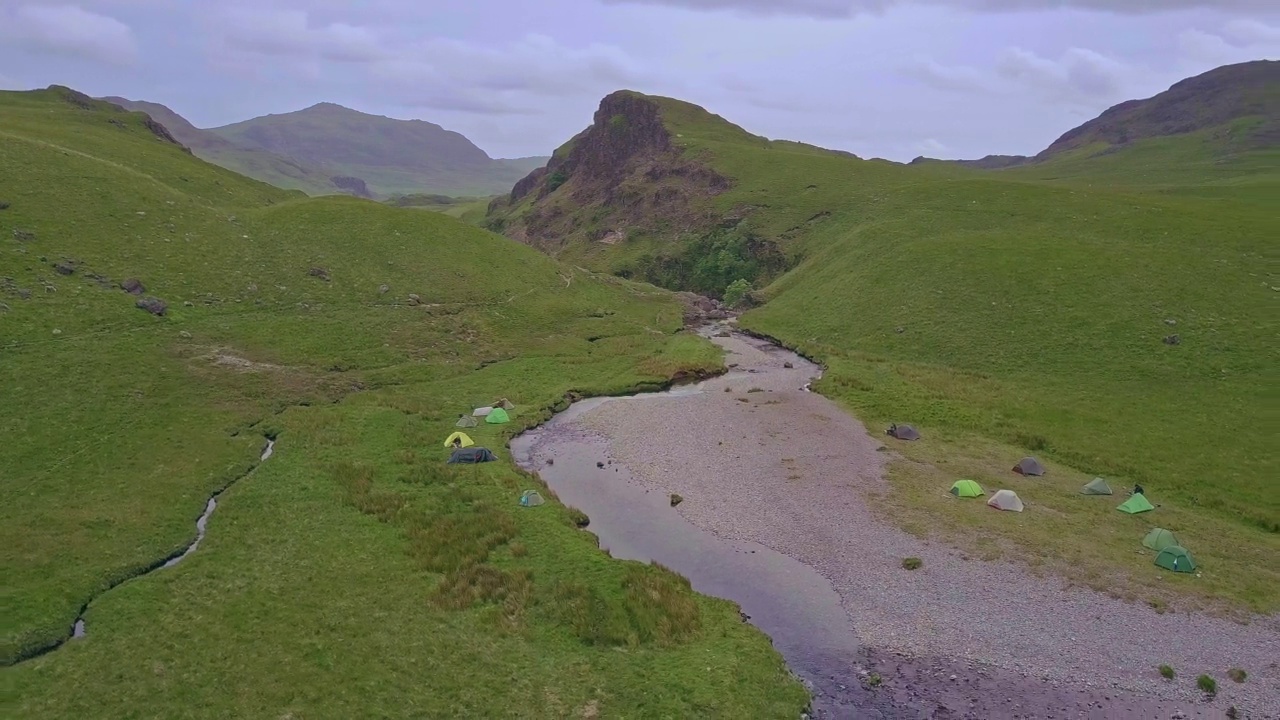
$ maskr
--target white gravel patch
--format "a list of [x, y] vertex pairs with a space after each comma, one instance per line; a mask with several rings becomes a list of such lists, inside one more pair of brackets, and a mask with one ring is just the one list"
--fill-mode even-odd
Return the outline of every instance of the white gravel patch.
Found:
[[[800, 389], [819, 371], [791, 353], [737, 335], [714, 340], [729, 351], [727, 362], [739, 365], [729, 375], [703, 383], [702, 394], [608, 401], [584, 413], [573, 422], [608, 437], [610, 456], [630, 469], [636, 481], [663, 493], [677, 493], [685, 498], [677, 510], [696, 525], [727, 538], [757, 542], [814, 567], [833, 584], [863, 644], [914, 655], [986, 662], [1033, 677], [1103, 688], [1121, 688], [1159, 698], [1201, 704], [1194, 678], [1204, 672], [1218, 679], [1218, 696], [1211, 704], [1220, 713], [1232, 704], [1252, 717], [1280, 718], [1280, 623], [1274, 615], [1245, 625], [1203, 615], [1163, 614], [1086, 589], [1066, 587], [1060, 579], [1038, 577], [1015, 563], [967, 561], [954, 549], [922, 541], [876, 518], [868, 506], [868, 491], [887, 492], [884, 471], [888, 456], [861, 423], [824, 397]], [[1179, 673], [1174, 683], [1160, 680], [1156, 667], [1167, 662]], [[900, 564], [907, 555], [923, 558], [924, 568], [907, 573]], [[1248, 682], [1238, 685], [1225, 676], [1233, 666], [1248, 670]]]

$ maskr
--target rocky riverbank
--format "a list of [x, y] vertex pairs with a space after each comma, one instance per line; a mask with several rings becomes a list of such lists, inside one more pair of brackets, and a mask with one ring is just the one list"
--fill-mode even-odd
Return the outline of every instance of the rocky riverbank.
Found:
[[[1225, 717], [1233, 706], [1240, 717], [1275, 718], [1280, 707], [1280, 632], [1274, 618], [1243, 625], [1208, 617], [1153, 613], [1150, 609], [1034, 575], [1016, 564], [971, 561], [946, 546], [926, 543], [882, 521], [869, 506], [877, 494], [889, 491], [883, 472], [891, 454], [860, 423], [824, 397], [803, 390], [818, 369], [786, 350], [737, 334], [714, 339], [729, 352], [730, 374], [701, 384], [698, 392], [600, 402], [540, 440], [538, 453], [554, 457], [557, 431], [593, 436], [602, 457], [626, 469], [620, 479], [661, 495], [679, 494], [683, 499], [674, 510], [695, 526], [730, 541], [756, 543], [815, 568], [835, 590], [861, 646], [856, 659], [831, 666], [815, 681], [815, 712], [825, 717], [1106, 718]], [[1194, 686], [1196, 674], [1218, 675], [1218, 695], [1209, 701]], [[1227, 669], [1246, 668], [1250, 678], [1241, 685], [1226, 679]], [[1161, 678], [1156, 667], [1167, 662], [1180, 672], [1172, 683]], [[924, 567], [913, 572], [902, 569], [903, 557], [921, 557]]]

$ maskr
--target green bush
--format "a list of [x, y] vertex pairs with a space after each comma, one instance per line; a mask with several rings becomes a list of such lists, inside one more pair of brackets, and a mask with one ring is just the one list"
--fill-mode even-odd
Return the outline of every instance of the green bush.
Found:
[[902, 568], [909, 570], [914, 570], [922, 567], [923, 563], [922, 559], [915, 557], [907, 557], [902, 560]]
[[1168, 680], [1172, 680], [1175, 676], [1175, 672], [1173, 668], [1166, 664], [1159, 665], [1159, 671], [1162, 677]]
[[1197, 679], [1197, 687], [1207, 695], [1216, 695], [1216, 680], [1210, 676], [1202, 674]]
[[732, 307], [739, 305], [745, 296], [751, 291], [752, 287], [751, 283], [741, 277], [728, 285], [724, 291], [723, 302]]
[[1247, 678], [1247, 672], [1240, 668], [1233, 668], [1226, 673], [1230, 679], [1237, 683], [1243, 683]]
[[568, 180], [568, 175], [561, 170], [557, 170], [548, 177], [547, 184], [547, 188], [549, 192], [555, 191]]

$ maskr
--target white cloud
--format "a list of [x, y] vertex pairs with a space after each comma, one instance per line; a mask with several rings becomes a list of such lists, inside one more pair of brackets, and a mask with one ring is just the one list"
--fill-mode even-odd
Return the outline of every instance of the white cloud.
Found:
[[819, 18], [846, 18], [868, 13], [880, 13], [892, 8], [913, 5], [947, 6], [965, 10], [990, 11], [1050, 10], [1064, 8], [1075, 8], [1125, 14], [1149, 13], [1200, 8], [1219, 10], [1275, 10], [1274, 0], [599, 0], [607, 5], [645, 5], [683, 8], [696, 11], [735, 11], [748, 14], [769, 15], [795, 15]]
[[384, 56], [376, 34], [369, 29], [342, 23], [315, 24], [311, 22], [306, 12], [298, 10], [231, 8], [217, 16], [217, 38], [226, 45], [223, 50], [272, 57], [282, 57], [294, 59], [314, 59], [335, 62], [360, 63], [374, 61]]
[[32, 51], [83, 58], [114, 65], [130, 65], [138, 60], [138, 46], [131, 27], [114, 18], [86, 10], [76, 5], [58, 4], [25, 4], [12, 8], [0, 9], [0, 37], [15, 45]]
[[1004, 52], [996, 67], [999, 75], [1024, 89], [1077, 104], [1095, 106], [1101, 101], [1110, 101], [1122, 96], [1127, 83], [1137, 71], [1132, 67], [1092, 50], [1081, 48], [1071, 48], [1055, 61], [1018, 47], [1011, 47]]
[[935, 89], [965, 93], [988, 93], [996, 90], [990, 78], [979, 70], [969, 66], [945, 66], [928, 57], [919, 57], [913, 62], [903, 67], [901, 71], [904, 75], [918, 80]]

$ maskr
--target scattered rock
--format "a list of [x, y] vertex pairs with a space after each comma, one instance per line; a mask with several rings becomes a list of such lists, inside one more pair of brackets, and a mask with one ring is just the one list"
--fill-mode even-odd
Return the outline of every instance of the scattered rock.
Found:
[[554, 465], [554, 459], [552, 458], [547, 458], [545, 462], [547, 464], [546, 465], [550, 466]]
[[596, 464], [597, 468], [602, 469], [606, 466], [605, 465], [603, 461], [598, 461]]
[[55, 271], [60, 274], [65, 276], [72, 275], [75, 271], [76, 268], [75, 261], [67, 260], [69, 261], [63, 261], [53, 264]]
[[383, 284], [379, 286], [378, 291], [380, 295], [385, 295], [390, 289], [387, 284]]
[[10, 207], [10, 203], [5, 201], [0, 201], [0, 210], [5, 210], [9, 208]]
[[408, 303], [413, 306], [421, 305], [421, 299], [419, 295], [412, 293], [408, 294]]
[[679, 494], [671, 493], [670, 496], [670, 504], [673, 508], [683, 501], [683, 497]]
[[1176, 334], [1164, 336], [1163, 340], [1164, 344], [1174, 346], [1179, 345], [1181, 341], [1180, 336]]
[[0, 303], [0, 311], [7, 312], [11, 311], [11, 307], [4, 303]]
[[731, 336], [731, 333], [727, 331], [721, 331], [716, 333], [715, 333], [714, 337], [726, 338]]
[[179, 333], [179, 336], [184, 339], [190, 339], [193, 337], [192, 336], [189, 332], [184, 330]]
[[256, 283], [251, 283], [246, 287], [247, 292], [254, 293], [258, 292], [259, 289]]
[[792, 369], [794, 366], [792, 362], [788, 361], [786, 361], [782, 366], [786, 369]]
[[19, 288], [16, 292], [20, 299], [30, 299], [31, 295], [31, 290], [23, 288]]
[[143, 309], [156, 316], [164, 316], [167, 310], [167, 305], [160, 299], [152, 297], [138, 300], [135, 304], [138, 309]]
[[52, 332], [53, 335], [59, 335], [63, 332], [59, 329], [55, 328]]
[[194, 303], [190, 301], [184, 301], [183, 305], [186, 307], [194, 307]]
[[13, 229], [13, 235], [16, 240], [20, 242], [30, 242], [36, 240], [36, 234], [32, 231], [20, 229]]
[[145, 291], [145, 287], [139, 279], [135, 278], [129, 278], [121, 282], [120, 287], [128, 293], [135, 295], [142, 295]]
[[1164, 320], [1165, 324], [1169, 326], [1176, 326], [1177, 322], [1175, 319], [1169, 318], [1171, 319], [1168, 319]]
[[320, 279], [327, 282], [330, 281], [329, 273], [326, 268], [316, 267], [312, 267], [309, 271], [309, 275]]
[[895, 328], [895, 333], [900, 334], [904, 333], [905, 331], [905, 327], [901, 326], [899, 326]]
[[718, 309], [707, 313], [706, 317], [709, 319], [726, 319], [729, 317], [728, 313], [723, 310]]

